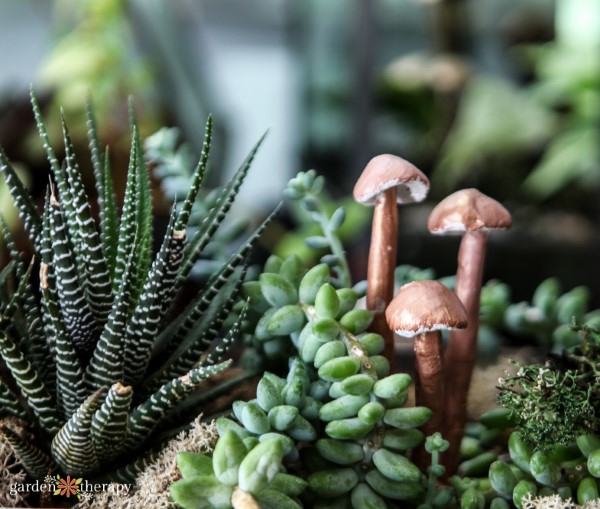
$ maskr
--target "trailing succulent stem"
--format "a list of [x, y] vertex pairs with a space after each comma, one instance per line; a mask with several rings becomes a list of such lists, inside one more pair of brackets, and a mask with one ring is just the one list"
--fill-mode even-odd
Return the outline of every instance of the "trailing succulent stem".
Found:
[[[208, 120], [203, 151], [183, 200], [171, 211], [170, 220], [157, 254], [153, 254], [152, 209], [149, 177], [131, 103], [130, 112], [132, 140], [124, 201], [119, 218], [114, 195], [108, 153], [100, 146], [92, 108], [88, 105], [89, 142], [99, 204], [99, 224], [93, 217], [64, 116], [62, 122], [65, 157], [61, 163], [49, 140], [36, 98], [31, 95], [34, 114], [53, 177], [41, 213], [17, 177], [4, 152], [0, 149], [0, 168], [37, 252], [40, 276], [40, 297], [29, 283], [33, 265], [26, 269], [7, 228], [2, 224], [4, 236], [13, 261], [1, 274], [0, 353], [27, 403], [25, 407], [5, 382], [0, 382], [0, 415], [26, 418], [42, 443], [52, 443], [48, 449], [41, 449], [2, 426], [0, 430], [31, 475], [44, 475], [53, 470], [73, 475], [95, 476], [101, 472], [110, 477], [109, 468], [122, 466], [149, 448], [146, 444], [163, 418], [208, 378], [226, 369], [231, 363], [223, 360], [238, 334], [246, 310], [232, 311], [246, 273], [246, 258], [271, 216], [220, 266], [204, 288], [178, 317], [172, 317], [173, 303], [193, 265], [221, 225], [249, 169], [258, 144], [225, 188], [215, 195], [214, 201], [189, 243], [187, 237], [187, 225], [203, 179], [210, 150], [212, 122]], [[139, 461], [121, 471], [134, 476]], [[17, 291], [11, 294], [9, 282], [14, 276], [18, 282]], [[228, 330], [221, 332], [228, 315]]]

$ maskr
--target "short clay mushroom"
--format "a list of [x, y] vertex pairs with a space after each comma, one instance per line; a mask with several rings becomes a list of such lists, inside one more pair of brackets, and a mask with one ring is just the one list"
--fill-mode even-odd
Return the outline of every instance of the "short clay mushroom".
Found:
[[428, 222], [428, 228], [431, 233], [439, 235], [462, 234], [458, 257], [458, 265], [455, 292], [467, 311], [469, 325], [465, 330], [451, 332], [445, 355], [446, 363], [445, 376], [446, 384], [443, 437], [450, 442], [450, 446], [443, 456], [443, 462], [446, 467], [446, 476], [455, 473], [458, 464], [460, 443], [462, 439], [466, 417], [468, 391], [477, 353], [477, 342], [479, 319], [480, 295], [488, 231], [492, 230], [505, 229], [511, 227], [511, 215], [501, 204], [475, 189], [465, 189], [452, 194], [439, 203], [431, 213]]
[[[427, 436], [440, 430], [444, 412], [444, 368], [441, 330], [465, 328], [467, 324], [467, 315], [464, 306], [452, 291], [437, 281], [416, 281], [402, 286], [386, 310], [386, 318], [390, 328], [397, 334], [407, 337], [414, 337], [415, 365], [416, 376], [415, 381], [415, 390], [416, 404], [428, 407], [434, 413], [428, 423], [421, 428]], [[420, 467], [425, 467], [428, 459], [417, 451], [415, 461]]]
[[402, 158], [392, 155], [384, 154], [375, 157], [368, 163], [356, 184], [353, 193], [355, 200], [364, 205], [374, 205], [374, 211], [368, 265], [367, 309], [373, 311], [375, 315], [370, 330], [382, 335], [385, 341], [385, 353], [393, 373], [395, 364], [393, 335], [386, 323], [384, 313], [393, 296], [394, 284], [394, 272], [396, 259], [398, 219], [397, 204], [408, 204], [422, 201], [426, 197], [429, 190], [429, 182], [426, 176], [412, 164]]

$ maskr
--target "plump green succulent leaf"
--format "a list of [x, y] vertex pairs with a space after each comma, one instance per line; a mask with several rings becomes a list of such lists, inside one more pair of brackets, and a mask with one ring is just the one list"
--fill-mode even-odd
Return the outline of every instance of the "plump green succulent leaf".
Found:
[[174, 501], [184, 509], [227, 509], [231, 508], [232, 487], [223, 484], [213, 476], [196, 476], [176, 481], [170, 488], [171, 495]]
[[353, 468], [337, 468], [335, 469], [325, 470], [311, 474], [307, 479], [309, 487], [314, 493], [321, 497], [328, 498], [336, 498], [350, 492], [358, 482], [358, 476]]
[[279, 438], [262, 442], [252, 449], [247, 455], [242, 462], [239, 469], [239, 487], [243, 490], [250, 493], [257, 493], [267, 486], [268, 484], [280, 470], [283, 456], [283, 447]]
[[261, 509], [301, 509], [302, 505], [298, 502], [286, 494], [276, 489], [264, 489], [254, 497], [260, 505]]
[[213, 452], [213, 467], [215, 476], [224, 484], [232, 485], [236, 485], [238, 481], [238, 470], [246, 454], [246, 450], [242, 441], [237, 434], [230, 430], [228, 430], [220, 437]]
[[193, 452], [182, 451], [177, 453], [176, 460], [179, 470], [183, 478], [188, 478], [198, 476], [214, 476], [213, 463], [213, 459], [209, 456]]

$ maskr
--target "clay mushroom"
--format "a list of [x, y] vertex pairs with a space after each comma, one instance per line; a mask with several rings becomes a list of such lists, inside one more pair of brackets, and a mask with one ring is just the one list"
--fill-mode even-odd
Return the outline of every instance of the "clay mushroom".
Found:
[[446, 386], [443, 436], [450, 442], [450, 446], [443, 456], [443, 462], [446, 467], [446, 475], [452, 475], [456, 470], [459, 458], [459, 449], [463, 434], [466, 417], [468, 391], [477, 353], [477, 342], [479, 319], [480, 295], [488, 231], [509, 228], [511, 224], [511, 217], [508, 211], [499, 203], [475, 189], [465, 189], [452, 194], [439, 203], [430, 214], [428, 228], [431, 233], [439, 235], [454, 234], [463, 234], [458, 255], [458, 264], [455, 293], [467, 309], [469, 326], [464, 330], [451, 333], [445, 354], [446, 364], [445, 376]]
[[[414, 337], [415, 365], [416, 376], [415, 381], [415, 390], [416, 404], [428, 407], [434, 413], [428, 423], [421, 428], [427, 436], [440, 430], [444, 412], [444, 370], [441, 330], [465, 328], [467, 324], [467, 315], [464, 306], [452, 291], [437, 281], [416, 281], [403, 286], [386, 310], [386, 318], [390, 328], [397, 334], [407, 337]], [[423, 455], [423, 451], [416, 451], [415, 463], [423, 468], [427, 466], [427, 457]]]
[[375, 315], [370, 330], [382, 335], [385, 341], [385, 355], [389, 361], [393, 373], [395, 362], [393, 334], [386, 324], [384, 313], [393, 296], [394, 284], [394, 272], [396, 259], [398, 222], [397, 205], [419, 202], [425, 198], [429, 190], [429, 182], [426, 176], [412, 164], [402, 158], [392, 155], [384, 154], [375, 157], [368, 163], [356, 184], [353, 193], [354, 199], [364, 205], [374, 205], [374, 211], [368, 265], [367, 309], [373, 311]]

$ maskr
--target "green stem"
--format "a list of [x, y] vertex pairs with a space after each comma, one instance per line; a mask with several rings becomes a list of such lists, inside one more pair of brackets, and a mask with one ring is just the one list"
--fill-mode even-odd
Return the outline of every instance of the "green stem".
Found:
[[[433, 473], [434, 468], [430, 468], [428, 476], [427, 487], [426, 504], [432, 504], [435, 493], [435, 490], [437, 478]], [[431, 467], [436, 467], [439, 463], [439, 453], [437, 450], [433, 450], [431, 454]]]
[[343, 246], [340, 240], [331, 230], [329, 226], [329, 218], [323, 209], [318, 197], [312, 194], [306, 196], [311, 196], [319, 202], [318, 219], [318, 223], [322, 230], [330, 245], [331, 251], [339, 260], [340, 265], [338, 269], [340, 280], [340, 287], [345, 288], [351, 288], [351, 280], [350, 271]]

